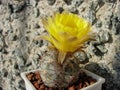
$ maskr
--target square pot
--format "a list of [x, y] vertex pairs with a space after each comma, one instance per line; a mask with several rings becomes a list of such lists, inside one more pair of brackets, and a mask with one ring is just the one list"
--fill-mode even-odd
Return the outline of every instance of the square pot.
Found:
[[[80, 69], [83, 70], [86, 74], [86, 75], [90, 76], [94, 79], [96, 79], [96, 83], [93, 84], [81, 89], [82, 90], [101, 90], [102, 85], [105, 81], [105, 79], [89, 71], [85, 69]], [[21, 76], [25, 82], [26, 90], [36, 90], [36, 89], [28, 79], [26, 76], [28, 73], [32, 72], [39, 71], [39, 69], [35, 69], [37, 70], [33, 70], [21, 73]]]

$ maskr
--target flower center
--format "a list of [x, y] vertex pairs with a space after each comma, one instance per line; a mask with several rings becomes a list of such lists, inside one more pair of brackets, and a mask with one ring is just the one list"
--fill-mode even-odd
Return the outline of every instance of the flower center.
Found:
[[66, 17], [62, 17], [61, 20], [61, 24], [68, 27], [73, 28], [77, 26], [75, 21], [74, 17], [71, 16], [73, 15], [69, 15]]

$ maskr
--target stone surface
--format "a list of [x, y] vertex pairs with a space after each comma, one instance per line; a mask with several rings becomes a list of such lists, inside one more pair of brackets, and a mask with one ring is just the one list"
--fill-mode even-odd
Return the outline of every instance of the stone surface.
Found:
[[57, 11], [59, 12], [68, 11], [76, 14], [88, 20], [92, 24], [93, 28], [92, 29], [98, 34], [94, 37], [97, 40], [86, 43], [87, 48], [84, 49], [85, 53], [82, 52], [75, 55], [82, 62], [86, 63], [85, 68], [105, 78], [106, 80], [105, 84], [103, 85], [102, 90], [120, 90], [120, 35], [120, 1], [118, 0], [0, 0], [0, 90], [25, 90], [25, 85], [22, 80], [20, 76], [20, 73], [26, 71], [36, 69], [38, 69], [40, 65], [40, 61], [45, 53], [49, 51], [48, 50], [46, 46], [48, 45], [48, 41], [36, 39], [40, 34], [40, 36], [47, 33], [43, 26], [41, 22], [41, 19], [52, 15]]
[[53, 5], [54, 4], [56, 0], [47, 0], [47, 1], [49, 5]]
[[103, 43], [109, 42], [110, 38], [110, 36], [109, 32], [105, 31], [101, 33], [100, 36], [100, 41]]
[[76, 56], [76, 58], [80, 63], [84, 63], [88, 61], [88, 58], [86, 53], [84, 52], [76, 52], [72, 55], [74, 55], [75, 58]]

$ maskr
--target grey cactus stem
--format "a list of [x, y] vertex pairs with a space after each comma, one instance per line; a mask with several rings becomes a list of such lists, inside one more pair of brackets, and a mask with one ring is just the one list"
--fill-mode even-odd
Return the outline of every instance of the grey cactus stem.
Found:
[[[50, 52], [48, 52], [48, 54], [46, 55], [40, 60], [40, 75], [41, 75], [41, 77], [45, 85], [49, 87], [66, 87], [68, 86], [74, 82], [78, 79], [78, 76], [79, 76], [79, 70], [81, 69], [79, 68], [78, 63], [75, 63], [74, 60], [71, 60], [71, 58], [67, 58], [67, 60], [65, 59], [64, 63], [62, 65], [58, 63], [58, 61], [57, 61], [57, 57], [56, 57], [57, 55], [56, 55], [56, 52], [53, 51], [53, 52], [50, 51]], [[65, 53], [64, 55], [66, 55]], [[73, 57], [72, 59], [74, 59]]]

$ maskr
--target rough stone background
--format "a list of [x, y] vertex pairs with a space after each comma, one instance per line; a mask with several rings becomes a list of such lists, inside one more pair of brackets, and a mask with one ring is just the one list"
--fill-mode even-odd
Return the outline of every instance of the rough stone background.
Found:
[[47, 33], [46, 32], [41, 22], [41, 18], [52, 15], [56, 12], [69, 11], [85, 18], [92, 23], [93, 27], [93, 29], [99, 34], [95, 36], [97, 40], [86, 44], [90, 45], [84, 50], [88, 53], [84, 53], [78, 54], [78, 58], [80, 58], [81, 62], [85, 63], [84, 62], [88, 61], [90, 62], [85, 65], [85, 68], [91, 71], [100, 75], [106, 79], [106, 81], [104, 85], [102, 90], [120, 90], [120, 1], [118, 0], [0, 0], [0, 90], [25, 90], [25, 88], [24, 81], [21, 79], [20, 74], [21, 72], [39, 68], [39, 58], [41, 58], [43, 53], [45, 52], [46, 45], [49, 44], [45, 41], [41, 40], [36, 40], [36, 37], [45, 33]]

